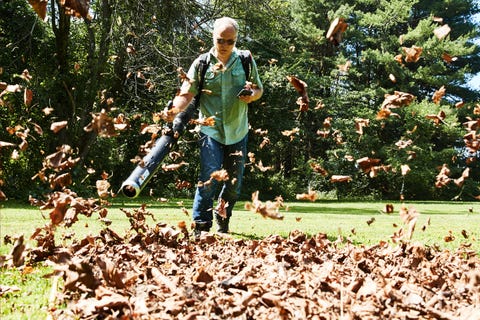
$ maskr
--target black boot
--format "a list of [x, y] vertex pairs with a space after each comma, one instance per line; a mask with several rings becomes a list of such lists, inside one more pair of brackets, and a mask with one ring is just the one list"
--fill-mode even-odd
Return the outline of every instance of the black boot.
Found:
[[228, 217], [224, 218], [219, 215], [219, 214], [215, 212], [215, 217], [217, 224], [218, 229], [217, 230], [218, 233], [228, 233], [229, 231], [229, 222], [230, 218]]
[[209, 232], [211, 227], [211, 222], [195, 222], [194, 235], [195, 239], [197, 240], [200, 238], [202, 231]]

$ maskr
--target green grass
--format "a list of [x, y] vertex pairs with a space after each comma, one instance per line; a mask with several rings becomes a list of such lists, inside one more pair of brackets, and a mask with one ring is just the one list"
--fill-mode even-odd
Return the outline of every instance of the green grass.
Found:
[[[382, 214], [386, 202], [352, 202], [318, 201], [314, 203], [304, 202], [285, 203], [289, 210], [279, 210], [284, 216], [283, 220], [266, 219], [257, 214], [244, 209], [244, 202], [239, 202], [235, 208], [234, 215], [231, 221], [232, 236], [250, 239], [260, 239], [272, 234], [286, 236], [293, 230], [299, 230], [311, 235], [325, 232], [332, 241], [340, 235], [358, 245], [372, 245], [382, 241], [390, 241], [390, 236], [403, 225], [398, 213], [401, 203], [394, 203], [394, 214]], [[415, 208], [420, 214], [412, 240], [428, 246], [436, 246], [442, 249], [454, 251], [463, 244], [471, 244], [471, 249], [480, 254], [480, 204], [460, 202], [412, 202], [404, 205]], [[0, 268], [0, 285], [19, 286], [20, 291], [0, 297], [0, 319], [45, 319], [47, 312], [48, 298], [51, 287], [51, 279], [42, 277], [52, 271], [49, 267], [40, 264], [34, 266], [32, 273], [23, 272], [23, 268]], [[181, 221], [186, 221], [188, 226], [192, 218], [180, 209], [184, 206], [191, 214], [191, 201], [185, 199], [182, 206], [175, 199], [163, 204], [149, 199], [130, 199], [120, 198], [115, 200], [109, 209], [107, 218], [112, 221], [111, 228], [123, 236], [129, 228], [129, 222], [120, 207], [131, 211], [139, 208], [142, 203], [147, 203], [148, 210], [154, 215], [156, 222], [163, 222], [175, 226]], [[37, 208], [22, 204], [7, 202], [0, 205], [0, 234], [2, 241], [0, 248], [0, 255], [7, 255], [13, 246], [4, 244], [3, 240], [6, 235], [12, 236], [23, 234], [27, 240], [36, 228], [48, 223], [48, 211], [41, 211]], [[95, 235], [106, 226], [98, 220], [98, 214], [88, 218], [81, 215], [79, 221], [71, 228], [58, 228], [58, 236], [74, 232], [75, 238], [80, 239], [89, 234]], [[454, 238], [453, 242], [445, 242], [444, 237], [451, 234]], [[150, 226], [156, 224], [151, 218], [146, 217]], [[372, 218], [376, 219], [372, 224], [366, 224]], [[462, 235], [462, 231], [466, 232], [468, 239]], [[28, 239], [27, 243], [32, 246], [32, 242]], [[431, 225], [425, 225], [429, 219]], [[426, 228], [422, 231], [424, 224]]]

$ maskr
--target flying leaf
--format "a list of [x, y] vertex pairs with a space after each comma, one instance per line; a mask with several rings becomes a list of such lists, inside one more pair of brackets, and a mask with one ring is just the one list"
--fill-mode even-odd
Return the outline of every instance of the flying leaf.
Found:
[[391, 109], [393, 108], [397, 108], [405, 106], [407, 106], [413, 102], [416, 97], [412, 94], [398, 91], [394, 91], [394, 94], [385, 94], [385, 98], [382, 104], [382, 109], [385, 108]]
[[469, 177], [470, 168], [468, 167], [466, 167], [462, 173], [462, 175], [458, 178], [453, 180], [455, 184], [459, 187], [462, 187], [465, 181], [465, 179]]
[[313, 202], [314, 202], [317, 200], [318, 196], [317, 192], [314, 190], [310, 190], [306, 193], [298, 194], [296, 194], [296, 199], [299, 200], [307, 200]]
[[345, 22], [343, 18], [338, 18], [334, 19], [332, 23], [331, 23], [326, 35], [326, 38], [332, 43], [336, 46], [338, 46], [342, 40], [342, 36], [343, 34], [346, 30], [349, 24], [345, 23]]
[[288, 80], [299, 94], [302, 95], [306, 94], [306, 88], [309, 86], [302, 80], [301, 80], [294, 76], [286, 76]]
[[371, 169], [375, 166], [379, 165], [381, 161], [381, 159], [375, 159], [367, 157], [363, 157], [365, 158], [361, 158], [356, 161], [357, 164], [364, 173], [369, 173]]
[[394, 212], [394, 208], [393, 204], [386, 204], [385, 207], [386, 208], [382, 211], [385, 213], [390, 214]]
[[0, 141], [0, 150], [3, 147], [15, 147], [16, 145], [16, 144], [8, 142], [2, 141]]
[[269, 218], [278, 220], [282, 220], [284, 218], [282, 214], [279, 213], [279, 209], [284, 206], [284, 203], [282, 197], [276, 197], [275, 202], [269, 201], [263, 202], [259, 200], [259, 191], [252, 192], [252, 202], [246, 202], [244, 208], [255, 213], [259, 213], [265, 218]]
[[46, 108], [42, 109], [42, 111], [46, 116], [50, 115], [53, 111], [54, 109], [50, 107], [44, 107]]
[[444, 123], [444, 120], [446, 116], [445, 112], [442, 110], [440, 110], [438, 114], [429, 114], [425, 116], [428, 119], [430, 119], [434, 121], [435, 125], [439, 125], [440, 123]]
[[28, 0], [29, 3], [37, 14], [42, 20], [45, 20], [46, 16], [48, 0]]
[[355, 120], [355, 132], [359, 134], [359, 135], [363, 135], [363, 128], [369, 126], [370, 121], [369, 119], [357, 118]]
[[51, 124], [50, 129], [52, 131], [55, 133], [57, 133], [68, 125], [68, 121], [58, 121], [60, 122], [55, 122]]
[[290, 82], [295, 89], [300, 95], [301, 96], [297, 99], [297, 103], [300, 107], [300, 111], [303, 112], [308, 110], [309, 106], [309, 100], [307, 92], [307, 89], [308, 85], [302, 80], [301, 80], [294, 76], [287, 76], [288, 81]]
[[407, 165], [401, 165], [401, 172], [402, 176], [404, 176], [410, 172], [411, 170], [409, 166]]
[[181, 67], [177, 68], [177, 70], [178, 76], [183, 83], [184, 81], [190, 83], [192, 83], [192, 80], [189, 79], [186, 72], [184, 71], [182, 67]]
[[97, 194], [98, 194], [100, 198], [105, 199], [109, 196], [109, 192], [110, 184], [107, 180], [101, 179], [103, 180], [97, 180], [96, 183]]
[[334, 183], [343, 182], [350, 182], [352, 181], [352, 177], [347, 175], [332, 175], [330, 179], [330, 182]]
[[449, 178], [450, 173], [450, 169], [447, 166], [447, 164], [443, 164], [438, 175], [436, 177], [435, 187], [437, 188], [441, 188], [447, 185], [451, 180], [450, 176]]
[[212, 117], [209, 117], [201, 119], [193, 119], [190, 121], [193, 125], [194, 124], [205, 126], [214, 126], [215, 124], [215, 116], [210, 116]]
[[228, 172], [224, 169], [219, 170], [215, 171], [210, 175], [211, 179], [213, 179], [219, 181], [227, 181], [229, 178]]
[[460, 101], [456, 103], [455, 106], [458, 110], [459, 109], [463, 107], [465, 103], [464, 101]]
[[411, 145], [412, 145], [413, 141], [410, 139], [408, 140], [400, 140], [395, 143], [395, 144], [399, 149], [403, 149]]
[[445, 86], [443, 86], [438, 90], [434, 92], [432, 99], [435, 104], [439, 104], [441, 100], [445, 94], [446, 93], [446, 89]]
[[300, 130], [299, 128], [295, 128], [291, 130], [285, 130], [280, 133], [285, 136], [290, 137], [291, 142], [294, 138], [294, 137]]
[[444, 39], [449, 33], [450, 33], [451, 29], [448, 25], [449, 24], [446, 24], [442, 26], [437, 28], [433, 31], [435, 36], [440, 40]]
[[399, 54], [395, 56], [394, 59], [397, 62], [401, 65], [403, 65], [403, 55], [401, 54]]
[[413, 207], [408, 208], [408, 210], [403, 204], [399, 211], [400, 218], [401, 218], [405, 225], [407, 225], [407, 231], [405, 235], [407, 239], [411, 239], [412, 236], [414, 231], [417, 219], [419, 215], [418, 211]]
[[347, 73], [348, 73], [349, 70], [352, 64], [352, 61], [349, 60], [344, 64], [337, 65], [340, 72]]
[[164, 164], [162, 165], [162, 169], [165, 171], [173, 171], [177, 170], [183, 166], [189, 164], [183, 161], [177, 164]]
[[90, 0], [60, 0], [60, 4], [65, 10], [65, 14], [73, 16], [78, 18], [81, 17], [90, 20], [91, 18], [89, 14], [89, 4]]
[[325, 177], [328, 176], [328, 171], [326, 170], [320, 165], [316, 163], [312, 162], [310, 162], [310, 166], [313, 170], [315, 172], [320, 174]]
[[114, 137], [118, 135], [115, 129], [115, 125], [114, 121], [107, 113], [105, 109], [102, 109], [100, 113], [92, 114], [92, 121], [88, 125], [84, 127], [84, 131], [89, 132], [93, 131], [97, 133], [101, 137]]
[[405, 60], [407, 62], [411, 62], [413, 63], [418, 62], [422, 53], [423, 49], [420, 47], [413, 45], [413, 46], [409, 48], [407, 47], [402, 47], [402, 48], [406, 55]]
[[450, 64], [450, 63], [455, 61], [459, 59], [456, 57], [454, 57], [446, 53], [444, 53], [442, 54], [442, 58], [446, 63]]

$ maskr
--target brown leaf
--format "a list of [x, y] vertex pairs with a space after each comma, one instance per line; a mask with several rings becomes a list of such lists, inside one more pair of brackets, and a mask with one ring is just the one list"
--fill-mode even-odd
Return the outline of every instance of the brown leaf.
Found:
[[318, 196], [317, 191], [313, 190], [309, 190], [308, 193], [298, 194], [296, 194], [296, 199], [299, 200], [307, 200], [313, 202], [314, 202], [317, 200]]
[[442, 54], [442, 58], [447, 64], [451, 64], [450, 63], [455, 61], [459, 59], [456, 57], [454, 57], [446, 53], [444, 53]]
[[326, 35], [326, 38], [332, 43], [336, 46], [338, 46], [342, 40], [342, 36], [348, 27], [348, 26], [347, 22], [346, 24], [343, 18], [336, 18], [331, 23]]
[[126, 287], [124, 282], [125, 274], [121, 271], [115, 266], [114, 262], [107, 258], [98, 256], [96, 260], [97, 265], [99, 266], [102, 272], [103, 277], [108, 284], [118, 289], [122, 289]]
[[1, 190], [0, 191], [0, 201], [6, 201], [8, 199], [4, 192]]
[[375, 166], [379, 165], [381, 161], [381, 159], [375, 159], [367, 157], [365, 157], [363, 158], [357, 159], [356, 162], [357, 164], [364, 173], [369, 173], [371, 169]]
[[420, 47], [413, 45], [413, 46], [409, 48], [407, 47], [402, 47], [403, 51], [404, 51], [406, 56], [405, 59], [406, 62], [411, 62], [413, 63], [418, 62], [422, 53], [423, 49]]
[[90, 0], [60, 0], [60, 4], [65, 10], [65, 14], [70, 15], [71, 15], [78, 18], [81, 17], [90, 20], [91, 18], [89, 14], [89, 4]]
[[98, 193], [99, 197], [103, 199], [108, 198], [109, 194], [110, 183], [106, 180], [97, 180], [96, 183], [97, 195]]
[[219, 181], [227, 181], [229, 178], [228, 172], [224, 169], [219, 170], [215, 171], [210, 175], [211, 179], [213, 179]]
[[212, 117], [209, 117], [201, 119], [193, 119], [190, 121], [193, 125], [194, 124], [205, 126], [214, 126], [215, 124], [215, 116], [210, 116]]
[[42, 20], [45, 20], [46, 16], [48, 0], [28, 0], [29, 3], [37, 14]]
[[167, 171], [174, 171], [179, 169], [183, 166], [188, 165], [189, 164], [183, 161], [182, 162], [175, 164], [176, 163], [170, 164], [163, 164], [162, 166], [162, 170]]
[[441, 100], [445, 94], [446, 93], [446, 89], [445, 86], [442, 86], [439, 90], [435, 91], [435, 93], [433, 95], [432, 100], [435, 104], [439, 104]]
[[332, 175], [330, 179], [330, 182], [334, 183], [343, 182], [348, 182], [352, 181], [352, 177], [347, 175]]
[[444, 39], [449, 33], [450, 33], [451, 29], [448, 25], [449, 24], [446, 24], [442, 26], [437, 28], [433, 31], [435, 36], [440, 40]]
[[30, 106], [33, 98], [33, 91], [27, 88], [24, 91], [24, 103], [26, 106]]
[[399, 91], [394, 91], [394, 94], [385, 94], [385, 98], [383, 102], [381, 107], [382, 109], [387, 108], [389, 109], [403, 107], [403, 106], [407, 106], [413, 102], [416, 97], [412, 94]]
[[259, 191], [255, 191], [252, 195], [252, 202], [246, 202], [244, 208], [255, 213], [259, 213], [265, 218], [269, 218], [278, 220], [282, 220], [284, 217], [279, 212], [279, 208], [283, 207], [283, 200], [281, 197], [277, 197], [275, 202], [269, 201], [263, 202], [259, 200]]
[[359, 135], [363, 135], [363, 128], [369, 126], [370, 121], [369, 119], [357, 118], [355, 120], [355, 132], [359, 134]]
[[0, 149], [6, 147], [15, 147], [16, 145], [16, 144], [8, 142], [2, 141], [0, 141]]
[[25, 261], [25, 249], [26, 247], [24, 242], [24, 238], [23, 234], [19, 236], [18, 236], [11, 251], [10, 255], [12, 258], [12, 263], [14, 267], [19, 267], [23, 265]]
[[394, 212], [394, 208], [393, 204], [387, 204], [386, 203], [385, 208], [383, 212], [389, 214], [393, 213]]
[[290, 82], [295, 89], [300, 95], [301, 96], [297, 99], [297, 103], [300, 107], [300, 111], [303, 112], [308, 110], [309, 106], [309, 100], [307, 92], [307, 89], [308, 85], [302, 80], [294, 76], [287, 76], [288, 81]]
[[202, 268], [200, 268], [200, 269], [194, 277], [194, 281], [197, 282], [209, 283], [213, 281], [214, 280], [212, 276]]
[[51, 124], [50, 129], [52, 131], [55, 133], [57, 133], [68, 125], [68, 121], [58, 121], [60, 122], [55, 122]]
[[439, 173], [436, 177], [435, 187], [440, 188], [447, 185], [451, 180], [449, 177], [450, 173], [450, 171], [446, 164], [443, 164], [443, 165]]
[[409, 166], [407, 165], [401, 165], [401, 172], [402, 176], [404, 176], [410, 172], [411, 170]]
[[326, 170], [320, 165], [314, 162], [310, 162], [310, 166], [313, 170], [315, 172], [320, 174], [325, 177], [328, 176], [328, 171]]
[[107, 115], [106, 109], [102, 109], [100, 113], [96, 113], [92, 115], [92, 119], [91, 123], [84, 127], [84, 131], [89, 132], [93, 131], [97, 133], [101, 137], [114, 137], [118, 135], [115, 129], [115, 124], [114, 119]]
[[444, 119], [446, 118], [446, 115], [444, 111], [442, 110], [440, 110], [438, 114], [429, 114], [425, 116], [426, 118], [434, 121], [435, 125], [440, 125], [438, 124], [444, 123]]

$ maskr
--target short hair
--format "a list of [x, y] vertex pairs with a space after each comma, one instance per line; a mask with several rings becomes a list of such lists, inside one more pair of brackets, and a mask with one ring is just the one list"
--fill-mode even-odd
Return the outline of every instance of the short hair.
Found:
[[232, 26], [238, 34], [239, 28], [238, 22], [234, 19], [229, 17], [223, 17], [215, 20], [214, 25], [214, 30], [216, 30], [221, 26]]

